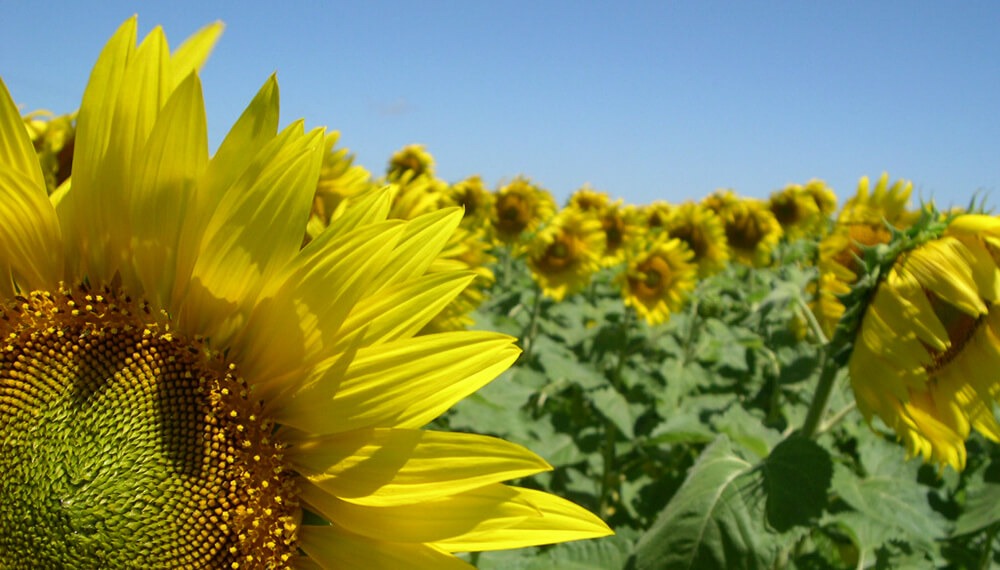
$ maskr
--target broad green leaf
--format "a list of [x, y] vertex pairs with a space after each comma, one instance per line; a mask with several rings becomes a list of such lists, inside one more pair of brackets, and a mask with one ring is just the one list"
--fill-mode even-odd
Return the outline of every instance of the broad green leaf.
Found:
[[590, 365], [581, 362], [572, 351], [545, 336], [539, 336], [534, 341], [533, 354], [537, 355], [539, 362], [552, 383], [564, 382], [576, 384], [585, 389], [591, 389], [606, 386], [608, 382], [603, 374]]
[[712, 569], [761, 568], [768, 567], [771, 556], [766, 530], [761, 525], [763, 514], [757, 505], [749, 503], [744, 497], [742, 489], [753, 482], [743, 478], [754, 469], [751, 464], [734, 454], [728, 438], [721, 436], [707, 448], [689, 471], [685, 482], [650, 529], [640, 540], [637, 546], [637, 568], [650, 570], [671, 569]]
[[832, 486], [835, 493], [858, 512], [868, 517], [880, 525], [893, 530], [924, 551], [931, 552], [936, 550], [935, 540], [944, 537], [945, 520], [942, 515], [932, 509], [927, 498], [927, 489], [917, 482], [918, 462], [914, 460], [906, 461], [904, 452], [901, 447], [873, 436], [864, 439], [859, 450], [866, 475], [860, 476], [839, 464], [835, 465]]
[[633, 428], [635, 421], [628, 402], [618, 391], [611, 387], [605, 387], [590, 393], [590, 399], [594, 406], [602, 415], [613, 423], [627, 438], [631, 439], [634, 435]]
[[832, 476], [832, 462], [828, 452], [812, 440], [801, 436], [793, 435], [777, 445], [761, 465], [766, 495], [766, 509], [769, 523], [778, 531], [783, 532], [797, 525], [806, 526], [821, 516], [827, 501], [827, 495]]
[[713, 422], [713, 426], [717, 432], [727, 435], [733, 443], [739, 445], [762, 459], [768, 456], [771, 451], [781, 440], [781, 434], [775, 430], [764, 426], [762, 418], [754, 415], [741, 406], [733, 404]]
[[[952, 535], [957, 536], [976, 532], [1000, 521], [1000, 482], [990, 481], [988, 477], [976, 477], [971, 479], [966, 490], [965, 508], [956, 521]], [[1000, 471], [1000, 464], [995, 464], [999, 468], [995, 470]]]

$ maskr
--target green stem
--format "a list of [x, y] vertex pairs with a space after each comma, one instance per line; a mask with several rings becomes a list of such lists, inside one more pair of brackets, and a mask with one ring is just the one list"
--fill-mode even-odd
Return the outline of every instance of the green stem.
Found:
[[821, 356], [821, 371], [819, 380], [805, 420], [801, 430], [802, 435], [809, 438], [815, 437], [828, 404], [839, 369], [836, 359], [831, 356], [839, 350], [840, 344], [835, 336], [835, 342], [826, 344]]
[[993, 549], [993, 544], [996, 539], [997, 535], [1000, 530], [1000, 523], [995, 523], [990, 526], [985, 539], [979, 565], [980, 570], [987, 570], [992, 567]]
[[621, 344], [615, 369], [613, 374], [612, 381], [616, 389], [621, 393], [621, 373], [628, 355], [629, 338], [629, 334], [633, 319], [633, 311], [630, 307], [626, 307], [624, 317], [622, 323], [622, 333]]
[[537, 282], [534, 287], [535, 296], [528, 326], [524, 334], [522, 335], [523, 339], [524, 353], [523, 357], [524, 361], [529, 361], [532, 352], [537, 326], [537, 318], [540, 311], [542, 294]]
[[691, 358], [691, 346], [694, 342], [697, 328], [698, 316], [698, 308], [699, 302], [697, 297], [693, 297], [690, 302], [689, 311], [689, 321], [682, 350], [683, 364], [687, 364]]
[[801, 295], [796, 295], [796, 300], [802, 312], [805, 316], [809, 326], [819, 343], [825, 345], [828, 341], [822, 327], [811, 308], [808, 305]]
[[598, 515], [606, 519], [611, 509], [611, 494], [616, 482], [617, 472], [615, 468], [616, 459], [615, 452], [616, 429], [610, 420], [604, 419], [605, 436], [602, 451], [603, 467], [603, 472], [601, 480], [600, 498]]

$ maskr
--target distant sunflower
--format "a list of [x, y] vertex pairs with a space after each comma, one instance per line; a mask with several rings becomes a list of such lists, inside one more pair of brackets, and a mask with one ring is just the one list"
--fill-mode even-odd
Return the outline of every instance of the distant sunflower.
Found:
[[750, 199], [744, 199], [726, 208], [723, 216], [724, 228], [732, 259], [745, 265], [756, 267], [769, 265], [772, 260], [772, 251], [778, 243], [782, 234], [781, 227], [763, 201]]
[[543, 293], [557, 302], [587, 286], [593, 274], [599, 270], [605, 244], [605, 236], [601, 224], [593, 215], [582, 212], [574, 208], [564, 208], [524, 246], [524, 256], [533, 277]]
[[798, 184], [790, 184], [781, 190], [773, 192], [768, 201], [769, 208], [782, 228], [783, 234], [787, 239], [793, 241], [801, 238], [812, 237], [820, 226], [821, 214], [819, 207], [813, 195], [806, 192], [805, 187]]
[[645, 232], [644, 220], [636, 207], [621, 206], [621, 199], [616, 202], [610, 203], [596, 214], [602, 226], [605, 234], [605, 247], [602, 259], [602, 265], [609, 267], [624, 261], [627, 249]]
[[391, 156], [386, 170], [388, 181], [395, 182], [402, 180], [405, 176], [414, 177], [426, 176], [432, 178], [434, 177], [434, 158], [422, 144], [411, 144], [397, 151]]
[[682, 240], [693, 253], [693, 262], [697, 265], [699, 277], [704, 278], [719, 272], [726, 266], [730, 255], [723, 222], [713, 211], [693, 202], [687, 202], [674, 208], [665, 225], [668, 236]]
[[626, 305], [634, 308], [639, 316], [652, 325], [667, 322], [671, 313], [680, 309], [695, 286], [697, 268], [692, 262], [692, 253], [681, 240], [660, 237], [638, 245], [631, 254], [625, 270], [620, 278], [623, 299]]
[[642, 207], [643, 214], [646, 221], [647, 228], [654, 232], [662, 230], [666, 224], [670, 216], [673, 206], [669, 203], [665, 201], [655, 201]]
[[996, 255], [1000, 245], [1000, 219], [991, 216], [969, 215], [955, 218], [940, 237], [899, 256], [878, 288], [863, 317], [849, 365], [852, 385], [859, 409], [869, 421], [876, 414], [903, 440], [910, 454], [961, 470], [966, 463], [965, 441], [973, 428], [994, 441], [1000, 441], [1000, 428], [992, 411], [1000, 396], [1000, 380], [995, 372], [1000, 368], [1000, 273]]
[[804, 184], [804, 191], [812, 197], [818, 208], [822, 219], [825, 222], [835, 214], [837, 206], [837, 197], [833, 190], [821, 180], [817, 179], [813, 179]]
[[718, 189], [702, 199], [701, 205], [710, 210], [720, 217], [724, 219], [726, 214], [738, 204], [741, 202], [741, 198], [731, 189]]
[[70, 177], [76, 129], [75, 113], [71, 114], [56, 116], [44, 111], [36, 111], [24, 117], [32, 142], [40, 162], [49, 192], [51, 193]]
[[573, 207], [581, 211], [595, 213], [599, 212], [610, 205], [611, 201], [607, 193], [595, 190], [588, 185], [584, 185], [573, 193], [570, 197], [567, 203], [567, 207]]
[[134, 17], [118, 30], [99, 56], [81, 103], [71, 184], [50, 200], [38, 160], [7, 88], [0, 82], [0, 328], [4, 341], [0, 364], [0, 564], [3, 568], [467, 568], [451, 552], [519, 547], [609, 534], [601, 521], [565, 500], [537, 491], [502, 485], [503, 481], [548, 469], [547, 463], [518, 446], [488, 437], [418, 429], [508, 367], [519, 354], [510, 337], [480, 331], [414, 336], [472, 277], [466, 273], [426, 273], [461, 216], [457, 208], [407, 221], [386, 220], [391, 194], [378, 191], [348, 210], [305, 248], [300, 247], [325, 148], [322, 130], [306, 132], [298, 121], [278, 133], [277, 84], [269, 79], [210, 159], [200, 81], [197, 72], [222, 28], [210, 25], [171, 54], [162, 30], [155, 28], [137, 48]]
[[493, 204], [493, 195], [486, 187], [481, 177], [477, 176], [471, 176], [467, 178], [449, 186], [446, 192], [451, 204], [465, 208], [462, 226], [474, 230], [485, 229], [489, 222], [490, 211]]
[[530, 182], [527, 178], [519, 177], [497, 190], [493, 204], [492, 220], [495, 237], [502, 243], [517, 243], [524, 233], [534, 231], [538, 226], [547, 221], [555, 214], [556, 204], [551, 194], [546, 190]]
[[350, 198], [354, 197], [372, 188], [371, 174], [362, 166], [354, 164], [354, 157], [346, 148], [335, 148], [341, 133], [334, 131], [326, 134], [324, 145], [325, 150], [313, 204], [312, 213], [308, 229], [309, 239], [317, 236], [338, 213], [338, 209]]

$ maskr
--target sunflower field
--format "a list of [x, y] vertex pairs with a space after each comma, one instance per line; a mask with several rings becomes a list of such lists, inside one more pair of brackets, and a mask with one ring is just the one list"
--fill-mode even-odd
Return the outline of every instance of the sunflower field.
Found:
[[[19, 452], [32, 443], [32, 407], [59, 403], [44, 433], [63, 437], [58, 424], [73, 406], [50, 383], [33, 393], [33, 377], [99, 382], [75, 351], [98, 350], [91, 344], [63, 344], [58, 337], [115, 338], [137, 324], [170, 357], [135, 375], [158, 388], [142, 394], [154, 401], [193, 370], [216, 379], [182, 397], [209, 401], [227, 415], [251, 419], [216, 432], [222, 464], [269, 465], [205, 475], [239, 499], [215, 504], [184, 535], [226, 546], [177, 555], [174, 539], [129, 539], [158, 501], [106, 508], [98, 477], [81, 476], [99, 510], [87, 507], [89, 537], [45, 546], [66, 529], [78, 527], [65, 499], [58, 506], [36, 506], [25, 498], [53, 491], [31, 483], [6, 483], [0, 492], [0, 567], [87, 567], [124, 559], [164, 567], [232, 568], [731, 569], [989, 568], [1000, 566], [1000, 221], [973, 201], [965, 209], [913, 203], [911, 182], [863, 177], [852, 191], [837, 193], [819, 179], [775, 190], [766, 201], [719, 189], [682, 203], [626, 204], [586, 185], [561, 204], [540, 183], [521, 175], [492, 185], [474, 175], [454, 182], [439, 179], [433, 156], [412, 144], [375, 174], [357, 164], [337, 133], [257, 135], [253, 121], [277, 120], [267, 83], [215, 156], [239, 162], [233, 149], [249, 150], [259, 163], [230, 164], [212, 157], [159, 164], [151, 149], [189, 148], [168, 132], [189, 108], [197, 108], [197, 61], [203, 61], [218, 33], [209, 28], [173, 54], [164, 99], [147, 115], [114, 82], [137, 81], [156, 68], [134, 47], [134, 20], [108, 44], [129, 56], [101, 55], [79, 115], [18, 110], [0, 90], [0, 328], [9, 342], [0, 364], [0, 461], [6, 473], [34, 473], [36, 460]], [[283, 262], [293, 269], [246, 270], [260, 294], [212, 295], [212, 274], [202, 263], [230, 245], [212, 246], [215, 211], [228, 211], [227, 197], [202, 196], [219, 179], [249, 180], [233, 186], [277, 204], [274, 213], [300, 212], [302, 224], [269, 219], [292, 246]], [[134, 222], [117, 258], [76, 244], [102, 236], [68, 208], [88, 208], [82, 195], [122, 201], [132, 221], [175, 215], [182, 246], [190, 232], [198, 245], [187, 266], [156, 248], [158, 236]], [[166, 173], [196, 172], [189, 200], [174, 209], [167, 193], [141, 198], [143, 184], [173, 180]], [[271, 252], [234, 201], [235, 243]], [[66, 269], [22, 260], [44, 248], [66, 246]], [[79, 467], [75, 455], [44, 455], [54, 480]], [[294, 356], [270, 349], [318, 323]], [[277, 299], [301, 286], [307, 302], [285, 308]], [[119, 144], [112, 127], [126, 123], [140, 142]], [[304, 199], [287, 209], [283, 191], [292, 186]], [[130, 112], [149, 119], [145, 128], [124, 120]], [[156, 466], [177, 462], [169, 445]], [[104, 189], [124, 180], [130, 195]], [[115, 469], [137, 470], [130, 455]], [[154, 165], [130, 171], [128, 159]]]

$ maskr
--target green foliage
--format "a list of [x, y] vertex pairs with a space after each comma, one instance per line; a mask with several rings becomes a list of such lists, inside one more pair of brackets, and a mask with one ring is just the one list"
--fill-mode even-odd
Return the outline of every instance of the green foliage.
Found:
[[[477, 327], [519, 336], [525, 352], [513, 368], [438, 420], [442, 427], [497, 435], [527, 446], [550, 462], [554, 470], [519, 482], [564, 496], [604, 518], [617, 534], [604, 539], [507, 552], [483, 553], [471, 558], [480, 569], [570, 569], [775, 568], [802, 569], [927, 568], [982, 569], [1000, 565], [1000, 446], [976, 436], [969, 443], [969, 467], [961, 474], [937, 471], [910, 459], [894, 439], [866, 425], [856, 411], [842, 366], [844, 353], [825, 359], [823, 347], [789, 325], [802, 315], [808, 283], [815, 278], [811, 249], [785, 245], [774, 268], [752, 270], [736, 266], [700, 283], [689, 304], [662, 326], [649, 327], [623, 306], [610, 269], [598, 274], [588, 289], [559, 303], [539, 298], [524, 264], [513, 258], [498, 268], [497, 285], [475, 315]], [[828, 408], [811, 439], [799, 435], [826, 363], [831, 362]]]

